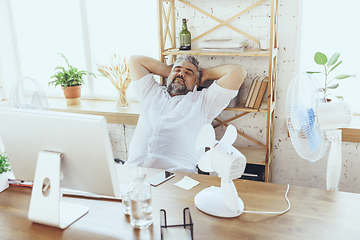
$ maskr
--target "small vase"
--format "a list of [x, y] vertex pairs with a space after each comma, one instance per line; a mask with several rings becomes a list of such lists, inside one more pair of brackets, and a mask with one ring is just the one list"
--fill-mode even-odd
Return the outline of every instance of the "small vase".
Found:
[[0, 175], [0, 192], [1, 192], [9, 187], [8, 177], [7, 174], [3, 173], [1, 174]]
[[119, 108], [129, 108], [130, 104], [130, 103], [126, 94], [126, 89], [118, 89], [118, 97], [116, 103], [116, 107]]

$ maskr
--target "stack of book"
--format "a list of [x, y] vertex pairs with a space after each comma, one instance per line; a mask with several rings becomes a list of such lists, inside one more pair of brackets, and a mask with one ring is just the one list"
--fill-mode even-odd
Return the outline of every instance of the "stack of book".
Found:
[[261, 105], [266, 89], [268, 85], [268, 78], [266, 77], [262, 77], [256, 76], [253, 80], [251, 85], [250, 88], [249, 93], [246, 99], [245, 103], [245, 107], [250, 108], [259, 109]]
[[209, 39], [199, 43], [199, 47], [204, 51], [210, 51], [217, 52], [215, 51], [227, 52], [231, 52], [235, 51], [240, 52], [244, 51], [247, 45], [245, 41], [236, 40], [232, 39]]

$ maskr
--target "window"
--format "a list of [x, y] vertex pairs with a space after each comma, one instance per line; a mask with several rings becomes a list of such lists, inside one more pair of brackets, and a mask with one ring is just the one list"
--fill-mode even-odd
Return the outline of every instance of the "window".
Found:
[[[70, 64], [82, 70], [86, 70], [97, 74], [96, 62], [103, 64], [109, 64], [111, 54], [115, 53], [128, 59], [132, 54], [139, 54], [157, 58], [158, 54], [156, 1], [142, 0], [138, 1], [116, 0], [56, 0], [52, 1], [44, 0], [10, 0], [0, 2], [0, 13], [1, 17], [0, 30], [5, 33], [0, 45], [0, 83], [3, 88], [2, 97], [8, 99], [12, 86], [20, 77], [28, 76], [37, 80], [41, 83], [49, 97], [64, 97], [60, 87], [47, 86], [56, 66], [66, 66], [66, 62], [59, 53], [63, 53], [68, 59]], [[83, 98], [110, 99], [115, 99], [116, 95], [115, 87], [106, 79], [100, 76], [96, 78], [86, 76], [82, 92]]]
[[[340, 58], [343, 62], [331, 73], [330, 77], [334, 77], [340, 74], [356, 74], [357, 78], [351, 78], [339, 80], [340, 86], [335, 90], [330, 90], [330, 92], [336, 95], [343, 96], [346, 101], [350, 102], [353, 113], [359, 116], [360, 112], [360, 106], [358, 97], [360, 86], [360, 72], [359, 63], [360, 49], [359, 45], [360, 27], [359, 29], [360, 17], [358, 11], [360, 8], [360, 1], [356, 0], [345, 0], [341, 1], [329, 0], [299, 0], [301, 5], [302, 13], [300, 13], [301, 18], [300, 29], [299, 68], [299, 72], [308, 71], [322, 71], [323, 67], [316, 64], [313, 59], [315, 52], [322, 52], [330, 58], [334, 52], [341, 52]], [[315, 77], [323, 84], [324, 76], [316, 73]]]

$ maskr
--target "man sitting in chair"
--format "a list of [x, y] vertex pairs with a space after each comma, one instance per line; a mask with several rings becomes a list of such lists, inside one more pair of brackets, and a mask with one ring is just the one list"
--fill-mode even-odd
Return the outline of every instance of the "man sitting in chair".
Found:
[[[246, 70], [240, 65], [222, 65], [200, 70], [198, 61], [192, 55], [177, 59], [172, 67], [146, 56], [132, 56], [129, 63], [131, 78], [141, 106], [141, 111], [137, 126], [130, 144], [128, 161], [124, 164], [147, 167], [188, 172], [197, 172], [196, 166], [204, 150], [195, 150], [195, 144], [199, 131], [204, 124], [212, 122], [223, 110], [236, 95], [246, 76]], [[208, 80], [217, 80], [208, 88], [197, 92], [197, 86]], [[162, 77], [167, 77], [167, 87], [163, 86], [156, 82], [153, 75], [158, 75]]]

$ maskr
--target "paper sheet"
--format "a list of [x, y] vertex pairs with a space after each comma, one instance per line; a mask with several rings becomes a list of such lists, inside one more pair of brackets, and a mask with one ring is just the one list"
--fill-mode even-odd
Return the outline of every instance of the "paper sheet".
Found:
[[178, 182], [173, 185], [175, 185], [186, 190], [188, 190], [199, 184], [199, 182], [187, 176], [184, 176], [184, 178]]

